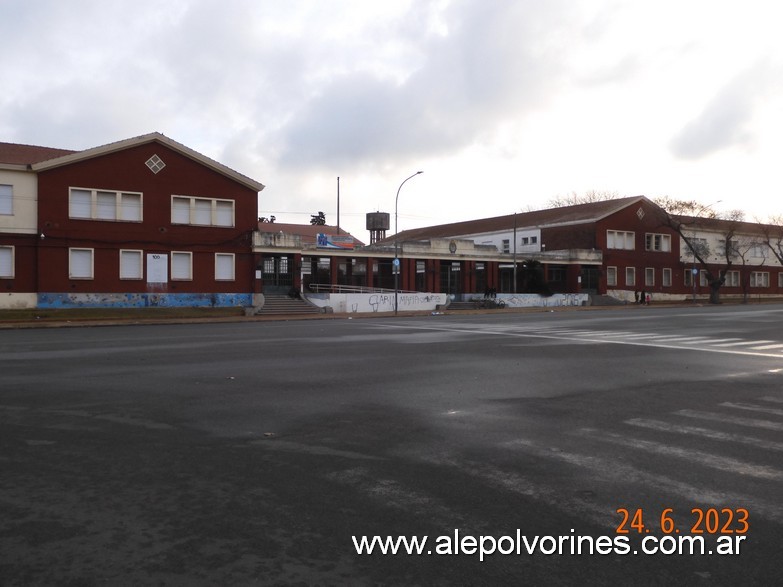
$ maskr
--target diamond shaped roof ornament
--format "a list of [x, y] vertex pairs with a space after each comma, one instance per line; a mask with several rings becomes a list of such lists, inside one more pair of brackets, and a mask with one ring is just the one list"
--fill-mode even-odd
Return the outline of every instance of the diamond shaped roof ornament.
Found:
[[154, 155], [148, 159], [145, 163], [148, 168], [155, 174], [161, 171], [166, 165], [158, 155]]

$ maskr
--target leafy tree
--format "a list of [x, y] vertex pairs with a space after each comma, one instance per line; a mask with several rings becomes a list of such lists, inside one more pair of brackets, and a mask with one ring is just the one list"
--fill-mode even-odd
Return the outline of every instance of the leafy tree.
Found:
[[265, 217], [259, 217], [259, 222], [264, 223], [274, 223], [276, 219], [276, 217], [272, 215], [273, 216]]
[[319, 211], [316, 215], [311, 215], [310, 224], [313, 225], [322, 225], [320, 226], [326, 225], [326, 219], [324, 211]]

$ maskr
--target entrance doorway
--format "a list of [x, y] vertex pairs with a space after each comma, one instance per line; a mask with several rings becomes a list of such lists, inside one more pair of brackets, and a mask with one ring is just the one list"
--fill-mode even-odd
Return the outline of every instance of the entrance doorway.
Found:
[[294, 282], [293, 277], [293, 260], [288, 256], [273, 256], [269, 257], [265, 257], [262, 262], [262, 276], [264, 292], [270, 294], [288, 294], [292, 287]]

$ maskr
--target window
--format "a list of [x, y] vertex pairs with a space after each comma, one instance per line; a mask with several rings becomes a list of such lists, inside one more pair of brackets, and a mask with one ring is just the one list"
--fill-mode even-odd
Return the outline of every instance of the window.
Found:
[[655, 272], [654, 268], [645, 268], [645, 286], [650, 287], [655, 285]]
[[234, 201], [182, 196], [172, 196], [171, 219], [172, 224], [182, 224], [206, 226], [234, 227]]
[[613, 267], [607, 267], [607, 286], [617, 286], [617, 267], [611, 266]]
[[522, 245], [528, 245], [530, 242], [530, 238], [528, 237], [522, 237], [520, 243]]
[[93, 279], [93, 249], [70, 248], [69, 251], [69, 279]]
[[694, 284], [692, 269], [688, 268], [686, 268], [684, 274], [684, 285], [688, 287], [693, 286]]
[[120, 279], [138, 280], [143, 279], [143, 263], [142, 265], [143, 255], [141, 250], [120, 250]]
[[215, 280], [220, 281], [234, 281], [234, 264], [235, 258], [234, 254], [216, 253], [215, 256]]
[[14, 246], [0, 246], [0, 278], [14, 278]]
[[509, 253], [510, 251], [510, 240], [508, 239], [503, 239], [502, 242], [502, 252], [505, 253]]
[[529, 238], [531, 239], [530, 240], [531, 244], [537, 244], [538, 240], [538, 238], [537, 236], [533, 236]]
[[750, 287], [763, 288], [769, 287], [769, 272], [751, 272]]
[[635, 277], [635, 267], [626, 267], [626, 276], [625, 280], [626, 282], [626, 286], [635, 286], [636, 282]]
[[13, 187], [10, 185], [0, 184], [0, 214], [5, 215], [13, 215]]
[[729, 239], [728, 245], [726, 239], [719, 239], [719, 252], [722, 256], [726, 255], [731, 256], [737, 256], [739, 252], [739, 245], [737, 239]]
[[707, 273], [705, 270], [701, 270], [703, 271], [700, 271], [700, 279], [699, 284], [702, 288], [708, 286]]
[[648, 233], [645, 236], [645, 251], [670, 252], [671, 250], [671, 235]]
[[635, 233], [633, 232], [607, 230], [607, 248], [610, 249], [635, 250]]
[[662, 268], [662, 283], [663, 287], [672, 287], [672, 268]]
[[725, 277], [725, 281], [724, 285], [728, 287], [738, 287], [740, 284], [740, 275], [739, 271], [734, 270], [726, 272]]
[[686, 246], [684, 248], [689, 256], [694, 257], [694, 251], [701, 256], [709, 255], [710, 249], [706, 238], [692, 237], [685, 242]]
[[783, 272], [779, 272], [781, 273], [778, 273], [778, 286], [779, 288], [783, 288]]
[[69, 194], [69, 217], [76, 219], [88, 219], [110, 221], [142, 222], [142, 194], [139, 193], [71, 188]]
[[171, 252], [171, 276], [172, 280], [192, 280], [192, 252]]

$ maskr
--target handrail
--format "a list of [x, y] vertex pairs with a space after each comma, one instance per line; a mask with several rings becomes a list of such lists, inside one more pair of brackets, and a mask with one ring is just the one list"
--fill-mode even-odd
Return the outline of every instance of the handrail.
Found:
[[[367, 287], [363, 286], [356, 286], [325, 284], [310, 284], [306, 287], [310, 292], [317, 293], [358, 293], [362, 294], [383, 293], [393, 294], [395, 291], [394, 289]], [[419, 293], [415, 291], [406, 291], [396, 290], [402, 293]]]

